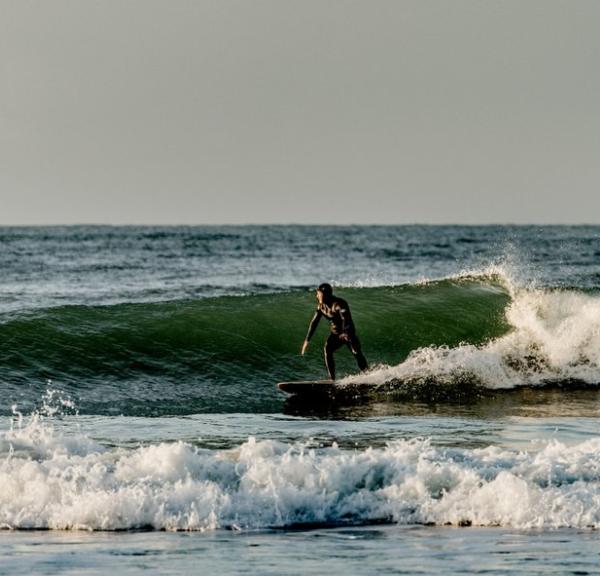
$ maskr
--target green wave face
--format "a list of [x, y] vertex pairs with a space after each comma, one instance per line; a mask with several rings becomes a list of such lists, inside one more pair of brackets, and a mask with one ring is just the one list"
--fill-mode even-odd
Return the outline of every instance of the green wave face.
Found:
[[[0, 325], [2, 380], [15, 386], [26, 384], [34, 389], [50, 379], [81, 391], [83, 410], [87, 402], [119, 411], [128, 410], [133, 405], [145, 406], [152, 401], [180, 406], [179, 411], [190, 401], [196, 410], [215, 408], [214, 403], [243, 411], [247, 404], [257, 409], [257, 403], [273, 402], [275, 381], [286, 379], [312, 379], [325, 377], [322, 355], [322, 345], [328, 333], [327, 323], [323, 319], [304, 358], [299, 352], [316, 304], [314, 292], [286, 293], [149, 304], [128, 304], [100, 307], [71, 306], [51, 309], [12, 319]], [[429, 284], [389, 287], [340, 289], [335, 292], [349, 302], [365, 354], [371, 364], [401, 362], [413, 349], [433, 345], [455, 346], [462, 342], [478, 344], [505, 332], [504, 310], [510, 299], [506, 291], [497, 283], [478, 280], [445, 280]], [[336, 353], [340, 374], [357, 371], [354, 361], [347, 350]], [[173, 383], [166, 392], [164, 381]]]

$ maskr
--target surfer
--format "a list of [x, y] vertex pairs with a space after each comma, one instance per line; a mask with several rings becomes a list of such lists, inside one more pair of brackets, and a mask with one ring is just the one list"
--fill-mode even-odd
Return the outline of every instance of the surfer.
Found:
[[334, 295], [330, 284], [324, 283], [317, 288], [316, 294], [318, 302], [317, 308], [309, 326], [308, 332], [301, 350], [303, 356], [322, 316], [326, 316], [330, 323], [330, 334], [324, 347], [325, 363], [331, 380], [335, 380], [335, 363], [333, 355], [335, 351], [344, 345], [348, 346], [356, 360], [360, 371], [368, 369], [368, 363], [362, 351], [360, 342], [357, 338], [348, 303], [344, 300]]

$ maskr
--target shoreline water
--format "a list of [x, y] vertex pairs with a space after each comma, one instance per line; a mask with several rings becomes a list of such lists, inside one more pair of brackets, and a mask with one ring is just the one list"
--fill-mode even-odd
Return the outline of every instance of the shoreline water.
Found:
[[485, 573], [497, 575], [598, 574], [597, 560], [598, 532], [569, 530], [545, 531], [515, 531], [498, 528], [472, 528], [377, 526], [373, 527], [322, 529], [303, 531], [271, 531], [247, 534], [234, 532], [205, 534], [140, 532], [112, 533], [0, 532], [0, 571], [16, 575], [25, 574], [72, 574], [130, 574], [148, 570], [163, 574], [178, 574], [200, 569], [218, 571], [225, 574], [321, 574], [325, 571], [332, 574], [390, 573], [395, 574]]

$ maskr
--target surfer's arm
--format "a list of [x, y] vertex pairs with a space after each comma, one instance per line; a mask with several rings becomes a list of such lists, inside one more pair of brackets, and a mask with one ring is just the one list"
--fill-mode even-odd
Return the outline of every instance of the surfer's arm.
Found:
[[307, 335], [304, 342], [309, 342], [312, 337], [317, 327], [319, 322], [322, 315], [321, 311], [317, 309], [310, 323]]
[[301, 355], [305, 355], [304, 354], [309, 344], [309, 342], [315, 331], [322, 315], [322, 313], [317, 309], [310, 323], [307, 335], [303, 343], [301, 351]]

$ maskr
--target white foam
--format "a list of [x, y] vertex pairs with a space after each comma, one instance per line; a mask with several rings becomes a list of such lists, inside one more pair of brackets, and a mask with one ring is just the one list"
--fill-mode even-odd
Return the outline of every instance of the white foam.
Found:
[[[316, 450], [303, 445], [250, 439], [236, 449], [223, 451], [203, 450], [182, 442], [156, 444], [129, 449], [98, 450], [94, 442], [80, 436], [72, 439], [79, 449], [61, 448], [58, 434], [46, 433], [55, 440], [54, 448], [28, 454], [6, 453], [0, 461], [0, 527], [16, 529], [33, 528], [104, 530], [147, 528], [174, 530], [255, 529], [290, 526], [301, 523], [366, 523], [382, 520], [400, 523], [468, 524], [522, 528], [600, 527], [600, 438], [568, 447], [555, 441], [536, 452], [518, 452], [492, 447], [472, 450], [434, 448], [427, 440], [395, 441], [380, 449], [342, 450], [335, 446]], [[37, 433], [25, 425], [20, 434]], [[1, 441], [10, 442], [14, 437], [7, 433]]]
[[[395, 366], [381, 366], [359, 377], [360, 381], [379, 384], [393, 380], [407, 381], [434, 380], [440, 383], [450, 383], [469, 380], [491, 388], [510, 388], [520, 385], [535, 385], [547, 382], [562, 382], [574, 380], [592, 384], [600, 383], [600, 296], [575, 291], [517, 288], [505, 278], [512, 300], [506, 311], [506, 320], [510, 327], [509, 333], [481, 346], [466, 344], [454, 348], [442, 347], [426, 347], [413, 351], [403, 363]], [[351, 382], [355, 377], [341, 382]]]
[[100, 452], [104, 450], [102, 446], [87, 437], [77, 434], [65, 435], [58, 432], [54, 426], [48, 423], [48, 419], [59, 418], [66, 414], [76, 413], [75, 403], [64, 393], [51, 387], [52, 382], [48, 380], [48, 387], [41, 400], [40, 409], [25, 417], [18, 409], [16, 405], [12, 406], [13, 417], [11, 418], [9, 430], [0, 435], [0, 454], [22, 454], [34, 458], [46, 458], [54, 454], [86, 454], [92, 451]]

